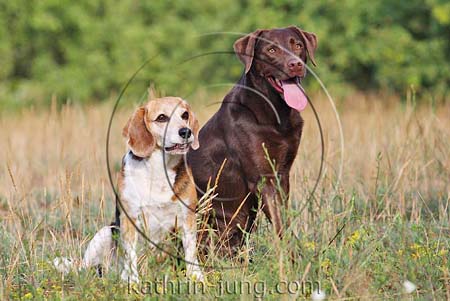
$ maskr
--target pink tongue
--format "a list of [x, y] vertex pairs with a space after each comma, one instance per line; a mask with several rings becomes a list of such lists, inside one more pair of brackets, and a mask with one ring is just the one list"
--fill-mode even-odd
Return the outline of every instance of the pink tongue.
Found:
[[291, 81], [280, 81], [282, 82], [282, 86], [284, 93], [284, 98], [286, 102], [291, 108], [295, 109], [300, 112], [302, 111], [306, 108], [307, 102], [307, 98], [304, 92], [303, 91], [299, 86], [299, 85]]

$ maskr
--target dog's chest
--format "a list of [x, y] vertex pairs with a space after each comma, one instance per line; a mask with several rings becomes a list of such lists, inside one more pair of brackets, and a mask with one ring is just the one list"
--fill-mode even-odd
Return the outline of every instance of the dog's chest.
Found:
[[178, 199], [173, 200], [173, 188], [176, 176], [176, 171], [165, 164], [161, 155], [155, 154], [147, 160], [133, 160], [128, 156], [125, 158], [123, 190], [122, 195], [124, 200], [127, 204], [128, 212], [132, 217], [136, 218], [142, 215], [146, 217], [144, 222], [151, 228], [161, 226], [168, 229], [174, 223], [175, 219], [179, 220], [183, 218], [183, 210]]

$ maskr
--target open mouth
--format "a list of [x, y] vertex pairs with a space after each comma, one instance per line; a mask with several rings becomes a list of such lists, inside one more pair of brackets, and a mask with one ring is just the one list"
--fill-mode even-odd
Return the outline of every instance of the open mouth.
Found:
[[192, 143], [185, 143], [183, 144], [175, 144], [169, 147], [166, 147], [164, 148], [166, 152], [187, 152], [191, 144]]
[[300, 85], [300, 78], [297, 76], [290, 78], [286, 80], [280, 80], [272, 76], [268, 76], [267, 79], [274, 89], [281, 94], [283, 94], [284, 91], [283, 86], [287, 84], [295, 84]]
[[306, 95], [300, 83], [300, 78], [297, 76], [290, 78], [286, 80], [280, 80], [272, 76], [268, 76], [266, 79], [276, 91], [282, 95], [285, 101], [288, 106], [299, 111], [303, 111], [306, 107], [308, 100]]

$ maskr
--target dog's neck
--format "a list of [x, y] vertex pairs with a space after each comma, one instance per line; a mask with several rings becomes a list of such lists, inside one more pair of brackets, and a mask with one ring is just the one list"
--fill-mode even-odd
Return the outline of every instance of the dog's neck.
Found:
[[183, 156], [184, 155], [178, 154], [172, 154], [165, 152], [160, 148], [158, 148], [153, 151], [149, 157], [140, 157], [136, 155], [130, 150], [129, 151], [129, 156], [133, 161], [140, 162], [148, 163], [157, 162], [162, 162], [163, 166], [167, 168], [174, 169], [179, 165], [182, 160]]

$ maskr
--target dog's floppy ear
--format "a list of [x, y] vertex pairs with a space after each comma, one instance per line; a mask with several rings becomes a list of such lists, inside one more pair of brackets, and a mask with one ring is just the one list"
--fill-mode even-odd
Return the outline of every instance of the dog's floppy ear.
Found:
[[189, 125], [193, 132], [194, 137], [194, 141], [191, 146], [195, 150], [199, 148], [199, 136], [198, 138], [200, 128], [199, 123], [195, 115], [192, 111], [188, 105], [189, 119]]
[[144, 107], [140, 107], [134, 112], [133, 116], [129, 119], [122, 132], [123, 136], [127, 139], [127, 143], [134, 155], [145, 158], [151, 155], [155, 146], [155, 140], [153, 136], [149, 131], [146, 126], [145, 122], [146, 108]]
[[290, 26], [289, 28], [293, 30], [300, 35], [305, 43], [306, 47], [307, 53], [311, 61], [314, 66], [317, 66], [314, 57], [315, 50], [317, 49], [317, 38], [315, 34], [313, 33], [307, 32], [295, 26]]
[[257, 30], [245, 36], [238, 39], [233, 45], [234, 51], [237, 56], [245, 66], [245, 73], [248, 73], [252, 65], [255, 45], [257, 40], [259, 36], [264, 30]]

